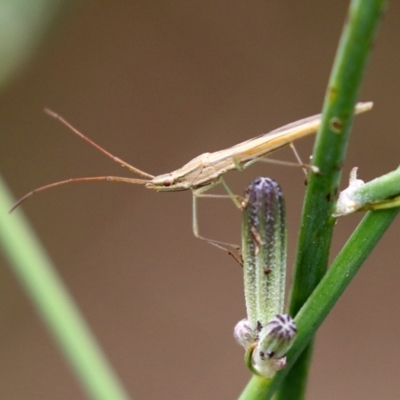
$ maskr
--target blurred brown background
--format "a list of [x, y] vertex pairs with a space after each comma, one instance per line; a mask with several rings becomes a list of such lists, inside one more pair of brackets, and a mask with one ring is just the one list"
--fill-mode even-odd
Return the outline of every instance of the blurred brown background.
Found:
[[[54, 109], [107, 149], [136, 166], [155, 175], [173, 170], [202, 152], [219, 150], [284, 124], [319, 112], [348, 4], [348, 1], [313, 2], [224, 1], [126, 2], [73, 2], [25, 69], [0, 97], [1, 171], [17, 198], [37, 186], [68, 177], [127, 173], [42, 112], [44, 106]], [[33, 197], [23, 208], [132, 397], [138, 399], [236, 399], [250, 377], [242, 362], [243, 352], [231, 337], [234, 324], [244, 316], [241, 269], [227, 255], [192, 237], [190, 192], [155, 193], [138, 186], [101, 183], [65, 186]], [[386, 235], [319, 331], [307, 399], [400, 399], [399, 373], [400, 365], [398, 306], [400, 301], [398, 257], [398, 220]], [[55, 344], [4, 261], [1, 257], [0, 399], [81, 399], [85, 398]], [[359, 100], [374, 100], [374, 111], [357, 118], [344, 171], [342, 187], [346, 186], [350, 169], [357, 164], [361, 178], [368, 180], [394, 169], [399, 163], [399, 135], [400, 5], [393, 1], [385, 15]], [[242, 173], [230, 173], [226, 179], [239, 194], [255, 176], [266, 175], [280, 181], [286, 197], [289, 229], [289, 266], [293, 261], [304, 187], [302, 171], [278, 166], [257, 165]], [[240, 214], [228, 200], [201, 200], [200, 223], [203, 235], [239, 243]], [[362, 215], [339, 219], [332, 254], [333, 259]], [[296, 146], [305, 160], [311, 152], [313, 137], [300, 141]], [[291, 151], [281, 150], [275, 157], [292, 160]]]

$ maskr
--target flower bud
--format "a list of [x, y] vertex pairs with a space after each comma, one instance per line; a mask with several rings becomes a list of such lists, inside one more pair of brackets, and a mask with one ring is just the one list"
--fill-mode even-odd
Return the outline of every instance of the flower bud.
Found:
[[274, 316], [261, 331], [259, 335], [259, 339], [257, 345], [253, 350], [252, 357], [253, 368], [261, 375], [265, 377], [272, 377], [276, 371], [283, 369], [286, 365], [286, 354], [292, 345], [297, 333], [295, 322], [288, 314], [281, 314]]
[[261, 324], [254, 329], [252, 329], [248, 320], [244, 319], [237, 323], [234, 329], [234, 336], [239, 345], [243, 346], [246, 350], [248, 349], [257, 342], [259, 337], [259, 333], [261, 329]]

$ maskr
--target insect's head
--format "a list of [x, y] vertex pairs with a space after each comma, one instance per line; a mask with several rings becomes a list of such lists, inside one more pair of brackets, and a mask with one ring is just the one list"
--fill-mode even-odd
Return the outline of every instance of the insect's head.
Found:
[[184, 180], [180, 180], [172, 173], [160, 175], [155, 177], [145, 184], [146, 188], [152, 189], [158, 191], [177, 191], [184, 190], [188, 189], [187, 182]]

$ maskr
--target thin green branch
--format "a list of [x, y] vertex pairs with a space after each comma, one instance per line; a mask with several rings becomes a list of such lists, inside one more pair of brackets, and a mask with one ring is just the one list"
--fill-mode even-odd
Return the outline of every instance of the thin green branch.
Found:
[[[365, 69], [381, 16], [386, 4], [385, 0], [372, 0], [368, 2], [360, 0], [353, 0], [350, 5], [348, 16], [339, 45], [328, 86], [323, 109], [323, 116], [320, 131], [317, 135], [313, 156], [313, 164], [319, 167], [321, 174], [310, 174], [304, 207], [292, 288], [288, 310], [289, 315], [296, 315], [307, 300], [326, 272], [334, 224], [335, 220], [332, 215], [337, 196], [340, 178], [353, 118], [353, 112], [360, 88]], [[253, 378], [243, 393], [240, 399], [269, 399], [281, 383], [281, 392], [277, 394], [277, 399], [302, 399], [304, 396], [311, 354], [310, 347], [307, 356], [301, 358], [302, 364], [296, 366], [296, 376], [291, 376], [289, 369], [279, 372], [269, 383], [259, 378]], [[296, 321], [301, 339], [297, 338], [294, 346], [288, 355], [288, 365], [292, 364], [310, 340], [317, 326], [308, 319], [299, 316]], [[338, 288], [342, 287], [344, 282], [348, 285], [347, 275], [338, 277], [339, 281], [330, 283]], [[312, 302], [314, 309], [323, 308], [322, 300], [318, 298], [316, 303]], [[364, 254], [359, 254], [359, 259], [363, 261], [368, 253], [366, 249]], [[360, 249], [360, 242], [355, 247]], [[289, 376], [283, 381], [288, 372]], [[307, 334], [307, 341], [303, 338]]]
[[0, 246], [12, 269], [23, 286], [43, 320], [47, 325], [79, 379], [89, 398], [103, 400], [121, 400], [129, 398], [108, 363], [100, 348], [59, 277], [49, 258], [35, 236], [24, 217], [21, 210], [15, 211], [11, 216], [8, 212], [14, 202], [0, 177]]
[[320, 168], [321, 174], [311, 174], [306, 195], [303, 213], [302, 228], [300, 232], [299, 245], [295, 268], [295, 280], [293, 285], [289, 308], [290, 314], [295, 315], [314, 289], [326, 271], [333, 228], [335, 219], [331, 217], [335, 203], [341, 175], [341, 168], [343, 164], [353, 118], [353, 110], [360, 90], [361, 82], [378, 25], [385, 4], [384, 0], [373, 0], [367, 2], [360, 0], [352, 0], [347, 21], [344, 29], [330, 79], [324, 105], [324, 111], [321, 129], [316, 138], [312, 162]]
[[[320, 169], [321, 175], [311, 175], [303, 209], [302, 221], [289, 306], [289, 314], [295, 316], [326, 272], [335, 220], [332, 216], [341, 177], [341, 168], [344, 162], [353, 119], [353, 109], [358, 97], [362, 81], [380, 20], [386, 4], [386, 0], [352, 0], [349, 9], [331, 74], [323, 107], [323, 118], [320, 131], [317, 135], [313, 155], [313, 161]], [[307, 350], [310, 354], [299, 361], [307, 363], [295, 369], [303, 373], [302, 378], [290, 373], [281, 387], [276, 399], [280, 400], [304, 398], [312, 350]]]
[[354, 200], [358, 201], [364, 205], [368, 203], [373, 203], [383, 201], [392, 197], [400, 195], [400, 168], [399, 168], [389, 173], [374, 179], [366, 183], [358, 189], [354, 194]]
[[359, 210], [374, 210], [398, 207], [400, 206], [400, 168], [373, 180], [367, 183], [357, 178], [357, 167], [354, 167], [350, 173], [349, 186], [340, 193], [338, 200], [336, 204], [334, 216], [337, 217], [344, 216], [355, 212]]

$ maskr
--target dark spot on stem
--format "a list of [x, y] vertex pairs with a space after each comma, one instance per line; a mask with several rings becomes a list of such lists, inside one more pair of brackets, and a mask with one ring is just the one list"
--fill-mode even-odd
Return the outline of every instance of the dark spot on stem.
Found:
[[327, 202], [331, 202], [332, 198], [331, 193], [328, 193], [326, 196], [326, 198]]
[[335, 166], [336, 170], [341, 171], [343, 168], [343, 163], [340, 163]]
[[342, 121], [338, 118], [337, 117], [333, 117], [330, 121], [330, 126], [333, 132], [338, 133], [336, 134], [341, 134], [344, 126]]
[[334, 193], [335, 199], [338, 195], [339, 191], [338, 187], [335, 187], [334, 189]]

